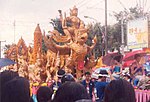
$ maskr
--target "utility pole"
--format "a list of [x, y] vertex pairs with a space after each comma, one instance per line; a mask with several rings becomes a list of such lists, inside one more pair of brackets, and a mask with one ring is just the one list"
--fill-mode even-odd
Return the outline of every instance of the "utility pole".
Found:
[[1, 43], [3, 42], [7, 42], [5, 41], [0, 41], [0, 59], [1, 57]]
[[105, 53], [106, 55], [108, 53], [107, 44], [108, 46], [107, 37], [108, 39], [107, 34], [107, 0], [105, 0]]
[[15, 42], [15, 28], [16, 24], [15, 23], [15, 19], [13, 24], [14, 28], [14, 44]]
[[124, 55], [124, 19], [122, 14], [121, 23], [121, 40], [122, 44], [121, 49], [122, 47], [122, 55]]

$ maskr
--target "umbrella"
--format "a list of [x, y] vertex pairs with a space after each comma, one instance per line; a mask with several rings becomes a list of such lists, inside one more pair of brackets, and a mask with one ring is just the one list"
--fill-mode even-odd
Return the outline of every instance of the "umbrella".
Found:
[[120, 62], [122, 61], [123, 55], [119, 53], [110, 53], [106, 55], [105, 55], [102, 60], [104, 64], [108, 65], [106, 66], [110, 66], [114, 65], [114, 61], [115, 59]]
[[140, 54], [138, 55], [142, 56], [146, 55], [146, 52], [142, 50], [136, 50], [138, 51], [133, 51], [126, 54], [125, 55], [123, 59], [123, 61], [125, 61], [134, 60], [134, 56], [137, 54]]
[[123, 68], [128, 67], [134, 62], [136, 62], [134, 60], [130, 60], [123, 63]]
[[14, 62], [14, 61], [7, 58], [1, 58], [0, 61], [0, 68], [6, 66], [14, 64], [16, 64], [16, 62]]

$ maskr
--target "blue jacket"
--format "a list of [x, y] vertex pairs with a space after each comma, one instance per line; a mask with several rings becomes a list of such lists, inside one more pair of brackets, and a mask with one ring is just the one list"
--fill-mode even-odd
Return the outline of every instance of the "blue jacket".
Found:
[[[90, 80], [89, 85], [89, 92], [88, 92], [90, 96], [91, 99], [93, 95], [92, 94], [93, 90], [94, 92], [94, 86], [95, 88], [94, 82]], [[87, 85], [86, 80], [84, 80], [80, 83], [86, 88], [87, 88]]]
[[108, 84], [108, 82], [100, 82], [98, 81], [95, 85], [97, 93], [97, 97], [98, 97], [100, 102], [101, 102], [104, 96], [104, 92], [105, 88]]

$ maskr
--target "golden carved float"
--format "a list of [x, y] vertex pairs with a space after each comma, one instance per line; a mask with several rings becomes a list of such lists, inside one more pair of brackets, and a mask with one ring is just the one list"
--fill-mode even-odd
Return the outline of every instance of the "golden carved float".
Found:
[[[95, 45], [97, 41], [97, 39], [95, 36], [93, 40], [93, 44], [92, 46], [88, 46], [86, 43], [88, 36], [88, 30], [89, 29], [85, 28], [83, 21], [79, 20], [81, 19], [77, 17], [78, 13], [78, 9], [74, 6], [74, 8], [70, 10], [70, 16], [68, 17], [67, 18], [65, 14], [65, 16], [63, 19], [62, 14], [60, 14], [61, 16], [62, 27], [65, 35], [60, 34], [57, 30], [52, 30], [54, 31], [50, 32], [50, 36], [48, 37], [45, 36], [44, 39], [46, 47], [53, 53], [58, 56], [63, 56], [65, 57], [63, 61], [63, 59], [60, 60], [65, 62], [65, 65], [62, 61], [63, 67], [65, 69], [71, 69], [73, 72], [74, 68], [76, 71], [77, 77], [80, 77], [81, 75], [81, 70], [85, 70], [84, 65], [85, 56], [90, 52], [91, 52]], [[63, 45], [56, 44], [55, 42], [62, 43], [63, 41]], [[58, 65], [54, 67], [62, 66], [62, 65]], [[59, 59], [55, 61], [58, 63]], [[49, 60], [48, 62], [50, 62]]]
[[[76, 73], [77, 78], [80, 78], [82, 73], [81, 72], [89, 70], [96, 65], [96, 63], [94, 55], [91, 55], [90, 59], [85, 60], [85, 56], [89, 53], [91, 53], [92, 50], [96, 44], [97, 40], [95, 36], [93, 40], [92, 39], [93, 43], [90, 47], [86, 43], [88, 36], [88, 28], [86, 28], [83, 21], [77, 16], [78, 14], [78, 10], [74, 5], [73, 9], [70, 9], [70, 16], [66, 17], [66, 15], [64, 12], [64, 18], [61, 12], [60, 13], [60, 18], [62, 29], [64, 33], [65, 34], [61, 34], [60, 32], [56, 30], [50, 31], [50, 34], [46, 37], [44, 32], [43, 36], [39, 25], [39, 23], [37, 26], [34, 32], [34, 45], [35, 46], [31, 47], [32, 46], [26, 47], [25, 41], [21, 38], [18, 43], [17, 45], [12, 45], [6, 52], [6, 57], [17, 61], [18, 71], [20, 75], [28, 78], [32, 81], [38, 80], [38, 81], [42, 80], [47, 81], [56, 73], [58, 69], [64, 69], [67, 73], [71, 73], [75, 74]], [[42, 51], [42, 44], [44, 43], [48, 49], [46, 53]], [[43, 38], [44, 42], [42, 42]]]

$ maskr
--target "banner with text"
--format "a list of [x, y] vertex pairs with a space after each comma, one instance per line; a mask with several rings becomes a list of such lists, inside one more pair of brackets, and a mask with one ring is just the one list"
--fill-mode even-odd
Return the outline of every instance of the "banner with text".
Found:
[[146, 18], [139, 18], [137, 19], [128, 21], [127, 26], [127, 43], [128, 49], [137, 49], [141, 48], [148, 47], [148, 22]]

